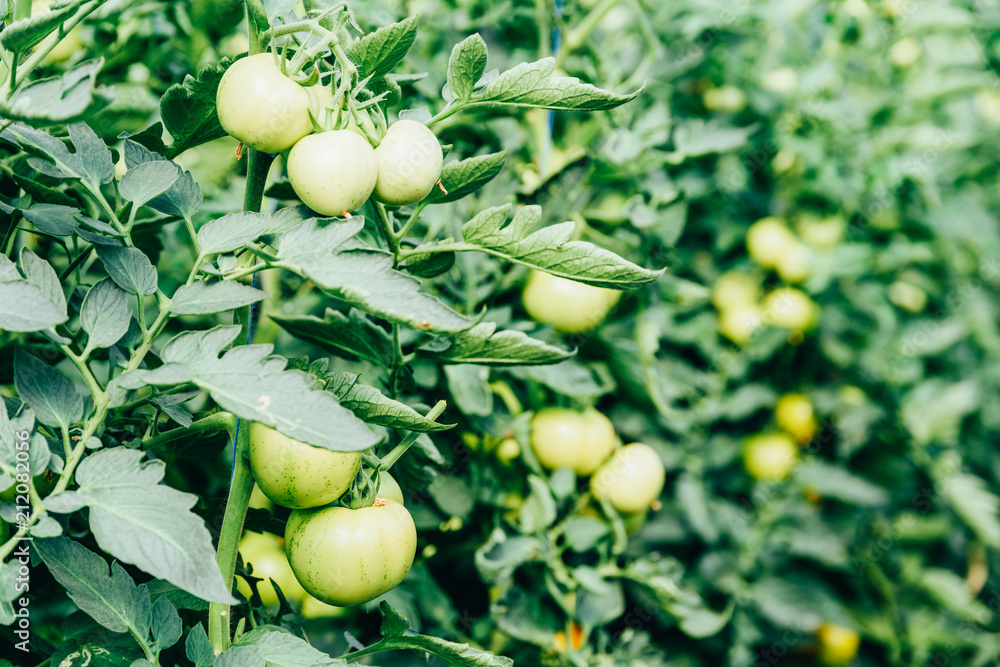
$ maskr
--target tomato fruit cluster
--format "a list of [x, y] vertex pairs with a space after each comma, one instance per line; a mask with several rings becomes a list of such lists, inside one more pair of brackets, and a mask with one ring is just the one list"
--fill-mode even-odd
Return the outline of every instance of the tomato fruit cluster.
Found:
[[[278, 597], [268, 580], [274, 580], [288, 599], [299, 600], [316, 617], [334, 615], [329, 605], [340, 607], [366, 602], [398, 585], [405, 577], [415, 557], [416, 533], [413, 521], [403, 504], [403, 495], [399, 486], [387, 472], [379, 472], [379, 490], [372, 506], [355, 509], [337, 506], [323, 507], [341, 498], [357, 477], [362, 457], [359, 452], [334, 452], [294, 440], [262, 424], [251, 424], [249, 442], [249, 462], [261, 493], [273, 503], [294, 509], [286, 524], [283, 550], [279, 538], [246, 533], [239, 548], [245, 561], [254, 566], [254, 575], [266, 579], [258, 588], [262, 601], [270, 607], [278, 603]], [[239, 589], [249, 598], [249, 588], [244, 581]]]
[[618, 449], [619, 440], [609, 419], [593, 407], [582, 412], [569, 409], [552, 407], [539, 410], [532, 419], [530, 440], [532, 448], [541, 465], [550, 469], [571, 468], [580, 476], [592, 475], [591, 488], [595, 498], [607, 500], [618, 511], [628, 515], [643, 512], [659, 497], [665, 483], [665, 468], [658, 454], [650, 447], [642, 443], [633, 443]]
[[391, 125], [376, 148], [368, 140], [376, 131], [373, 124], [362, 119], [362, 128], [351, 114], [345, 129], [331, 129], [313, 134], [316, 125], [325, 122], [333, 95], [327, 86], [302, 86], [286, 76], [278, 66], [274, 54], [262, 53], [238, 60], [224, 73], [218, 89], [216, 102], [220, 123], [225, 131], [250, 148], [267, 153], [280, 153], [291, 149], [286, 160], [289, 181], [297, 196], [310, 208], [325, 216], [340, 216], [356, 209], [371, 197], [387, 205], [397, 207], [416, 203], [425, 198], [440, 180], [443, 163], [443, 151], [433, 132], [420, 122], [404, 119]]

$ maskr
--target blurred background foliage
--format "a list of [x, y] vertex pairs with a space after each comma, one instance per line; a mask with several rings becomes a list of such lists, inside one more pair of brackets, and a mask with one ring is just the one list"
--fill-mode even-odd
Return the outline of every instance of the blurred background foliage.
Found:
[[[578, 235], [649, 267], [669, 267], [660, 282], [625, 297], [605, 324], [590, 334], [563, 335], [529, 321], [519, 299], [525, 274], [485, 257], [462, 255], [433, 288], [471, 314], [489, 306], [487, 318], [579, 350], [576, 359], [557, 366], [509, 370], [414, 363], [404, 398], [416, 405], [447, 397], [454, 431], [426, 438], [398, 475], [419, 528], [422, 552], [408, 581], [388, 597], [424, 632], [473, 641], [514, 657], [518, 664], [701, 665], [846, 664], [857, 632], [859, 665], [998, 665], [1000, 457], [994, 444], [1000, 425], [998, 170], [1000, 7], [986, 2], [769, 0], [765, 2], [693, 0], [536, 0], [388, 0], [350, 4], [365, 30], [418, 13], [421, 33], [401, 71], [405, 107], [439, 109], [450, 45], [476, 31], [488, 42], [491, 70], [554, 54], [561, 70], [615, 91], [647, 86], [637, 101], [611, 112], [454, 115], [435, 129], [455, 159], [507, 148], [511, 153], [502, 175], [473, 197], [424, 211], [416, 234], [450, 236], [478, 210], [504, 201], [542, 205], [547, 222], [578, 221]], [[155, 121], [161, 93], [199, 68], [247, 50], [241, 2], [207, 0], [126, 2], [111, 0], [80, 28], [80, 46], [48, 66], [56, 68], [102, 53], [107, 60], [101, 80], [116, 89], [116, 102], [89, 121], [108, 141]], [[669, 471], [661, 508], [626, 525], [588, 505], [585, 484], [542, 474], [527, 445], [527, 412], [551, 405], [596, 406], [610, 416], [624, 442], [643, 441], [657, 449]], [[243, 185], [233, 139], [222, 139], [179, 156], [206, 194], [203, 219], [240, 208]], [[325, 353], [285, 334], [267, 315], [321, 313], [332, 302], [298, 278], [268, 274], [263, 285], [270, 293], [255, 338], [288, 355]], [[218, 520], [229, 476], [226, 456], [171, 452], [168, 483], [206, 496], [202, 513]], [[345, 630], [361, 638], [373, 633], [378, 620], [359, 609], [333, 619], [285, 620], [321, 647], [343, 646]], [[150, 228], [142, 243], [158, 251], [161, 281], [182, 280], [189, 253], [173, 227]], [[755, 447], [791, 441], [801, 453], [788, 477], [771, 481], [751, 459]], [[268, 512], [254, 512], [249, 525], [281, 532]], [[379, 664], [409, 664], [415, 657], [382, 657]], [[273, 173], [277, 198], [283, 186], [280, 163]], [[215, 320], [190, 318], [185, 326], [205, 327]], [[366, 382], [385, 380], [369, 368]]]

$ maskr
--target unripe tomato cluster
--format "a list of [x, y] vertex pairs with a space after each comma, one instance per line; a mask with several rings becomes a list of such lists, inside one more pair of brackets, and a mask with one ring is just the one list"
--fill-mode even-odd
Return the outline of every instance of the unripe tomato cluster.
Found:
[[815, 417], [812, 403], [805, 395], [797, 393], [788, 393], [780, 397], [775, 407], [774, 418], [779, 430], [755, 435], [745, 441], [743, 451], [744, 466], [749, 476], [762, 481], [778, 481], [790, 474], [799, 461], [799, 445], [809, 443], [817, 432], [819, 425]]
[[621, 291], [598, 287], [556, 276], [535, 269], [529, 276], [522, 294], [522, 301], [525, 309], [532, 318], [543, 324], [547, 324], [564, 333], [580, 333], [594, 328], [602, 322], [621, 297]]
[[435, 135], [422, 123], [412, 120], [400, 120], [390, 126], [378, 146], [373, 148], [364, 132], [351, 117], [346, 129], [328, 130], [313, 134], [316, 125], [326, 118], [326, 108], [333, 98], [329, 88], [322, 86], [304, 87], [287, 77], [279, 67], [274, 53], [263, 53], [244, 58], [233, 64], [221, 78], [216, 100], [218, 116], [223, 129], [248, 147], [267, 153], [280, 153], [290, 149], [286, 165], [290, 182], [295, 192], [308, 207], [325, 216], [344, 215], [359, 207], [371, 197], [389, 206], [402, 206], [418, 202], [425, 198], [439, 181], [443, 163], [443, 153]]
[[[337, 500], [350, 488], [360, 468], [362, 454], [329, 451], [294, 440], [264, 425], [255, 423], [250, 427], [249, 462], [260, 490], [272, 503], [293, 509], [286, 526], [281, 564], [275, 564], [274, 549], [263, 551], [260, 539], [249, 534], [244, 538], [251, 553], [244, 553], [244, 560], [253, 563], [254, 554], [260, 562], [260, 575], [273, 579], [289, 599], [307, 600], [307, 594], [318, 601], [310, 604], [311, 614], [325, 611], [320, 603], [342, 607], [366, 602], [392, 589], [404, 579], [412, 564], [416, 550], [416, 528], [410, 515], [403, 505], [403, 495], [397, 483], [385, 471], [379, 474], [379, 493], [371, 506], [354, 509], [337, 506], [323, 507]], [[277, 594], [261, 585], [261, 600], [268, 605], [277, 603]], [[286, 569], [295, 576], [285, 578]]]
[[628, 515], [645, 512], [658, 498], [665, 484], [665, 468], [658, 454], [650, 446], [636, 442], [618, 449], [619, 440], [609, 419], [597, 410], [590, 408], [581, 412], [565, 408], [546, 408], [537, 412], [532, 419], [530, 440], [532, 448], [540, 464], [549, 469], [570, 468], [583, 477], [591, 474], [591, 490], [596, 499], [605, 499], [618, 511]]

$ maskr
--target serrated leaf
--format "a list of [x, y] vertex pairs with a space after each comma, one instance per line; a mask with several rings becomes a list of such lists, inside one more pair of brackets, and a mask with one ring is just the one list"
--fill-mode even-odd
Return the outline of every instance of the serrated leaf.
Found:
[[62, 535], [62, 525], [51, 516], [44, 516], [39, 520], [30, 528], [29, 533], [33, 538], [53, 538]]
[[972, 474], [959, 473], [938, 482], [939, 491], [955, 512], [984, 543], [993, 548], [1000, 548], [1000, 521], [997, 517], [1000, 512], [1000, 498], [990, 491], [982, 479]]
[[0, 330], [15, 332], [26, 332], [41, 331], [62, 323], [68, 319], [65, 309], [61, 310], [49, 301], [38, 287], [25, 281], [14, 281], [12, 282], [0, 282]]
[[40, 42], [48, 35], [58, 29], [64, 20], [70, 17], [85, 0], [74, 0], [52, 11], [48, 11], [12, 23], [6, 26], [0, 34], [0, 44], [9, 51], [23, 53]]
[[119, 185], [120, 194], [124, 200], [132, 202], [135, 207], [143, 206], [149, 201], [168, 191], [178, 179], [180, 174], [179, 169], [175, 164], [169, 161], [152, 161], [139, 164], [129, 169], [121, 179]]
[[21, 269], [27, 281], [39, 288], [48, 302], [52, 304], [61, 312], [65, 313], [67, 304], [59, 278], [54, 269], [48, 262], [40, 258], [28, 248], [23, 248], [20, 255], [20, 261]]
[[322, 319], [312, 316], [293, 316], [285, 317], [272, 314], [271, 319], [293, 336], [316, 345], [329, 353], [369, 362], [377, 366], [387, 367], [392, 364], [393, 346], [391, 336], [382, 328], [373, 323], [361, 312], [352, 308], [347, 316], [328, 307]]
[[224, 281], [211, 284], [200, 282], [182, 286], [175, 293], [169, 310], [177, 315], [194, 314], [205, 314], [223, 312], [251, 304], [267, 298], [267, 293], [242, 283]]
[[545, 58], [532, 63], [522, 63], [503, 73], [472, 96], [468, 106], [501, 106], [532, 107], [552, 109], [603, 110], [615, 108], [632, 100], [641, 92], [643, 88], [626, 95], [619, 95], [582, 82], [575, 77], [554, 76], [555, 62], [554, 58]]
[[205, 600], [229, 604], [237, 602], [226, 589], [217, 565], [211, 537], [202, 519], [190, 511], [199, 498], [195, 495], [179, 492], [161, 483], [166, 465], [160, 460], [142, 461], [144, 452], [123, 448], [101, 450], [87, 458], [77, 467], [76, 479], [80, 487], [77, 493], [85, 498], [90, 509], [90, 527], [103, 550], [121, 560], [133, 564], [155, 577], [164, 579]]
[[558, 363], [573, 356], [574, 352], [565, 350], [529, 336], [520, 331], [510, 330], [497, 331], [497, 324], [490, 322], [483, 322], [468, 330], [449, 337], [441, 337], [419, 348], [418, 353], [445, 363], [456, 364], [474, 364], [494, 366], [537, 365]]
[[358, 382], [359, 376], [351, 373], [335, 372], [326, 376], [325, 388], [336, 395], [342, 406], [350, 410], [358, 417], [364, 421], [386, 427], [399, 428], [420, 432], [436, 432], [450, 429], [455, 425], [439, 423], [429, 419], [409, 407], [382, 394], [378, 389]]
[[382, 615], [382, 622], [380, 626], [380, 635], [383, 637], [399, 637], [404, 635], [410, 628], [409, 622], [399, 611], [394, 608], [386, 601], [382, 601], [378, 607]]
[[185, 641], [185, 656], [197, 667], [212, 667], [215, 661], [215, 653], [203, 625], [199, 623], [190, 630]]
[[72, 124], [67, 128], [71, 140], [76, 150], [76, 154], [80, 159], [81, 167], [90, 182], [99, 183], [109, 183], [114, 179], [115, 171], [111, 151], [100, 137], [87, 125], [83, 123]]
[[83, 417], [83, 400], [72, 382], [57, 370], [47, 365], [19, 348], [15, 353], [15, 384], [19, 397], [31, 407], [37, 419], [44, 424], [68, 428]]
[[141, 377], [150, 384], [169, 385], [190, 381], [209, 393], [221, 407], [243, 418], [264, 423], [297, 440], [336, 451], [361, 451], [376, 444], [380, 439], [328, 392], [314, 388], [315, 379], [302, 371], [286, 370], [286, 359], [271, 355], [272, 345], [247, 345], [230, 349], [220, 356], [240, 332], [240, 326], [215, 327], [209, 331], [181, 333], [166, 344], [159, 355], [165, 364], [154, 371], [145, 372]]
[[214, 663], [215, 667], [271, 667], [265, 660], [259, 648], [255, 646], [234, 645], [217, 657]]
[[486, 417], [492, 414], [493, 408], [493, 393], [488, 383], [489, 375], [489, 368], [485, 366], [461, 364], [444, 366], [449, 390], [455, 403], [464, 414]]
[[70, 597], [79, 608], [104, 627], [114, 632], [131, 632], [145, 640], [149, 632], [151, 617], [151, 606], [149, 593], [145, 586], [137, 587], [132, 579], [118, 563], [112, 563], [109, 576], [108, 565], [102, 557], [69, 538], [37, 540], [33, 546], [53, 576], [67, 591]]
[[84, 499], [73, 491], [64, 491], [57, 494], [51, 495], [45, 498], [45, 507], [46, 511], [58, 513], [71, 513], [84, 507], [86, 503]]
[[[9, 418], [6, 409], [0, 409], [0, 489], [7, 489], [14, 483], [17, 470], [17, 460], [18, 444], [24, 441], [17, 434], [30, 433], [34, 428], [34, 415], [30, 409], [23, 410], [13, 418]], [[47, 467], [51, 456], [45, 438], [36, 432], [37, 437], [29, 437], [29, 458], [28, 463], [32, 470], [40, 471]]]
[[106, 245], [99, 245], [95, 247], [97, 254], [110, 278], [120, 287], [130, 294], [147, 295], [155, 294], [157, 288], [158, 278], [156, 270], [146, 255], [136, 247], [129, 247]]
[[[22, 124], [15, 124], [3, 132], [4, 136], [15, 141], [28, 152], [37, 155], [44, 156], [43, 161], [32, 157], [30, 161], [33, 167], [54, 178], [78, 178], [92, 190], [97, 190], [102, 183], [101, 172], [91, 173], [93, 166], [90, 158], [85, 162], [78, 147], [76, 153], [71, 153], [63, 142], [47, 133]], [[88, 136], [81, 129], [78, 136]]]
[[447, 194], [439, 188], [433, 189], [426, 199], [433, 203], [456, 201], [477, 190], [497, 176], [505, 165], [508, 151], [504, 150], [499, 152], [468, 158], [464, 160], [452, 162], [444, 166], [441, 176], [441, 183]]
[[78, 226], [76, 219], [77, 215], [82, 215], [82, 211], [76, 207], [52, 204], [36, 204], [28, 209], [22, 209], [22, 213], [26, 219], [42, 231], [58, 236], [68, 236], [74, 233]]
[[418, 256], [414, 259], [401, 261], [400, 264], [407, 272], [413, 275], [425, 278], [432, 278], [443, 274], [450, 270], [454, 265], [456, 260], [456, 255], [452, 252], [444, 252], [440, 253], [428, 254]]
[[204, 255], [231, 252], [241, 248], [247, 243], [256, 239], [269, 231], [273, 218], [270, 214], [262, 213], [242, 212], [227, 215], [207, 223], [200, 228], [197, 233], [198, 242]]
[[[165, 192], [147, 202], [146, 206], [169, 215], [185, 218], [192, 218], [200, 209], [203, 202], [203, 196], [191, 173], [178, 167], [180, 175], [170, 188]], [[167, 160], [163, 156], [130, 139], [126, 139], [124, 143], [124, 153], [126, 165], [129, 169], [144, 163]]]
[[182, 634], [182, 623], [179, 615], [173, 604], [165, 597], [159, 597], [153, 605], [152, 610], [151, 629], [154, 645], [159, 651], [170, 647], [178, 642]]
[[478, 33], [468, 37], [453, 48], [450, 58], [447, 76], [448, 88], [454, 98], [463, 101], [467, 100], [471, 97], [475, 84], [483, 75], [487, 61], [487, 47], [485, 42]]
[[216, 96], [219, 83], [225, 71], [232, 64], [228, 58], [224, 58], [217, 64], [208, 66], [199, 71], [197, 78], [187, 74], [182, 83], [172, 85], [160, 99], [160, 111], [164, 126], [173, 138], [173, 143], [168, 148], [165, 157], [173, 158], [188, 149], [227, 135], [219, 123], [216, 111]]
[[526, 206], [518, 210], [509, 224], [503, 226], [511, 208], [507, 205], [485, 210], [463, 225], [462, 234], [466, 245], [513, 262], [545, 271], [554, 275], [599, 287], [615, 289], [628, 289], [654, 281], [665, 272], [661, 269], [656, 271], [643, 268], [611, 252], [588, 242], [572, 240], [575, 222], [567, 222], [535, 230], [541, 219], [541, 209], [537, 206]]
[[469, 327], [471, 322], [435, 297], [420, 291], [421, 283], [416, 279], [394, 269], [392, 254], [345, 242], [362, 228], [362, 222], [351, 221], [320, 227], [317, 220], [310, 220], [282, 237], [279, 243], [278, 265], [307, 277], [325, 291], [374, 315], [424, 331], [459, 331]]
[[126, 293], [111, 280], [106, 278], [94, 285], [84, 299], [80, 313], [81, 326], [89, 335], [87, 348], [103, 348], [112, 346], [127, 333], [131, 319], [131, 313], [128, 307]]
[[277, 19], [283, 17], [291, 11], [292, 11], [297, 3], [297, 0], [262, 0], [262, 5], [269, 21], [273, 23]]
[[828, 497], [863, 506], [875, 506], [888, 504], [889, 492], [885, 489], [874, 484], [862, 477], [854, 475], [843, 468], [816, 460], [801, 463], [795, 470], [795, 479], [801, 485], [812, 490], [824, 497]]
[[357, 67], [360, 78], [370, 77], [377, 79], [390, 73], [405, 56], [414, 42], [418, 28], [416, 17], [409, 17], [399, 22], [383, 26], [377, 30], [353, 42], [347, 50], [347, 55]]
[[79, 64], [66, 72], [54, 77], [36, 80], [19, 87], [6, 103], [0, 102], [0, 113], [7, 119], [28, 122], [34, 125], [68, 123], [82, 118], [95, 101], [95, 96], [108, 100], [109, 92], [97, 87], [97, 78], [104, 63], [103, 57], [98, 59]]
[[263, 657], [267, 667], [344, 667], [348, 664], [343, 660], [332, 658], [310, 645], [304, 640], [279, 627], [271, 625], [262, 625], [246, 633], [233, 643], [233, 647], [256, 647]]

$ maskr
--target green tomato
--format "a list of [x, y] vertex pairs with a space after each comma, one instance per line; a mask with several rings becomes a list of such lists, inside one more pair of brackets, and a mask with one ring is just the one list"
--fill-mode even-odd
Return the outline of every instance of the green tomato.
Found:
[[788, 393], [780, 397], [775, 408], [775, 420], [779, 427], [793, 435], [799, 442], [806, 443], [812, 440], [818, 427], [811, 401], [804, 395], [796, 393]]
[[665, 480], [665, 468], [658, 454], [650, 447], [642, 443], [632, 443], [621, 448], [606, 462], [600, 467], [591, 480], [591, 489], [595, 497], [608, 500], [615, 509], [624, 513], [637, 513], [647, 509], [659, 496], [663, 489]]
[[366, 140], [351, 130], [338, 130], [307, 136], [293, 146], [287, 161], [287, 170], [292, 187], [301, 200], [312, 209], [323, 215], [336, 216], [345, 214], [361, 206], [371, 195], [376, 183], [378, 168], [374, 151]]
[[301, 513], [286, 543], [286, 549], [291, 567], [299, 581], [308, 592], [319, 600], [335, 606], [349, 606], [366, 602], [387, 592], [403, 581], [415, 557], [417, 536], [415, 526], [409, 512], [396, 501], [378, 498], [372, 506], [354, 510], [342, 507], [324, 508]]
[[766, 295], [763, 304], [763, 319], [764, 323], [778, 327], [801, 331], [810, 329], [816, 322], [819, 312], [819, 308], [806, 294], [795, 288], [779, 288]]
[[531, 422], [531, 445], [540, 463], [548, 469], [571, 468], [579, 475], [591, 475], [618, 447], [618, 438], [609, 419], [593, 408], [580, 412], [563, 408], [546, 408], [536, 413]]
[[276, 504], [295, 509], [319, 507], [337, 499], [349, 488], [359, 470], [362, 456], [360, 452], [336, 452], [306, 444], [292, 439], [262, 424], [255, 423], [250, 426], [249, 460], [258, 485], [263, 493]]
[[385, 498], [395, 501], [404, 506], [404, 495], [401, 488], [394, 478], [386, 471], [379, 472], [380, 484], [378, 497]]
[[713, 305], [720, 310], [756, 304], [758, 299], [760, 288], [759, 282], [755, 277], [745, 273], [733, 271], [721, 274], [712, 287], [711, 298]]
[[[240, 542], [239, 551], [245, 564], [250, 564], [252, 576], [264, 579], [256, 586], [264, 606], [273, 607], [279, 605], [279, 599], [273, 584], [277, 584], [286, 599], [299, 601], [307, 594], [295, 577], [283, 551], [281, 538], [268, 534], [246, 532]], [[237, 581], [237, 588], [248, 600], [251, 595], [251, 586], [242, 576]]]
[[300, 612], [303, 617], [309, 619], [344, 617], [348, 611], [341, 607], [327, 604], [306, 593], [305, 593], [300, 605]]
[[860, 643], [860, 638], [857, 632], [849, 628], [833, 624], [824, 624], [817, 629], [817, 637], [820, 643], [820, 662], [829, 667], [837, 667], [849, 664], [857, 655]]
[[551, 325], [558, 330], [567, 333], [579, 333], [592, 329], [601, 323], [621, 297], [620, 291], [596, 287], [535, 270], [530, 274], [522, 295], [523, 305], [530, 316], [538, 322]]
[[736, 343], [742, 345], [748, 343], [752, 338], [755, 332], [762, 324], [763, 314], [759, 306], [752, 303], [729, 306], [720, 312], [717, 326], [720, 333]]
[[305, 88], [286, 77], [276, 65], [272, 53], [263, 53], [244, 58], [234, 63], [224, 74], [218, 88], [216, 103], [219, 121], [225, 131], [248, 147], [267, 153], [279, 153], [291, 147], [313, 130], [309, 115], [310, 97]]
[[784, 256], [797, 242], [794, 236], [781, 219], [774, 217], [769, 217], [756, 221], [748, 230], [746, 236], [746, 243], [749, 255], [758, 265], [767, 268], [773, 268], [777, 266]]
[[759, 434], [748, 439], [745, 444], [743, 452], [744, 466], [748, 473], [756, 479], [766, 481], [777, 481], [786, 477], [794, 468], [798, 460], [798, 446], [789, 435], [781, 433]]
[[401, 206], [419, 202], [427, 196], [440, 179], [443, 162], [443, 153], [435, 134], [422, 123], [412, 120], [400, 120], [390, 126], [375, 151], [378, 174], [373, 196], [382, 203], [392, 206]]

